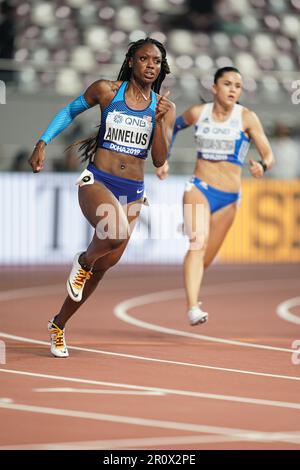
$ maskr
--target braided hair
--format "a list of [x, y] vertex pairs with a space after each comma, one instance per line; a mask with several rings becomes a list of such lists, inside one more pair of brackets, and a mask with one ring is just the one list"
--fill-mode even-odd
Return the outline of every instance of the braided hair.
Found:
[[[166, 50], [162, 43], [152, 38], [148, 37], [147, 38], [136, 41], [129, 44], [129, 47], [117, 78], [118, 81], [129, 81], [132, 74], [132, 69], [129, 65], [130, 59], [134, 57], [135, 53], [146, 44], [154, 44], [160, 51], [162, 56], [161, 69], [157, 78], [151, 87], [155, 93], [159, 93], [162, 83], [164, 80], [166, 75], [170, 73], [170, 69], [166, 57]], [[98, 136], [100, 131], [100, 125], [99, 128], [98, 133], [84, 140], [79, 141], [69, 146], [66, 150], [71, 147], [81, 145], [78, 149], [82, 161], [91, 161], [96, 153]]]

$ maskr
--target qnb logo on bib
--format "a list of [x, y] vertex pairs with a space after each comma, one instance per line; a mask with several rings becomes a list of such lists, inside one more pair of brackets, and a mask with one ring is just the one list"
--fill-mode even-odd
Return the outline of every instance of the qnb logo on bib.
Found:
[[232, 139], [234, 140], [239, 139], [240, 135], [240, 131], [231, 127], [218, 127], [206, 125], [205, 126], [199, 127], [196, 132], [196, 138], [200, 137], [200, 138], [205, 136], [205, 138], [218, 139], [224, 139], [224, 137], [228, 139]]
[[123, 122], [123, 118], [122, 114], [115, 114], [113, 118], [114, 122], [118, 124], [122, 123]]
[[128, 146], [135, 149], [146, 150], [148, 147], [152, 130], [152, 121], [151, 116], [145, 116], [142, 118], [118, 112], [109, 112], [106, 121], [106, 131], [104, 136], [104, 140], [119, 145]]
[[216, 128], [204, 127], [203, 129], [199, 131], [199, 135], [203, 134], [207, 135], [206, 136], [210, 134], [215, 137], [216, 136], [230, 136], [231, 133], [232, 135], [231, 129], [227, 128]]
[[236, 140], [240, 138], [240, 131], [238, 127], [229, 125], [222, 125], [215, 123], [216, 124], [204, 123], [206, 124], [201, 123], [197, 128], [195, 136], [204, 137], [212, 139], [225, 139], [223, 138]]
[[212, 128], [211, 133], [214, 135], [218, 135], [227, 136], [231, 134], [231, 130], [228, 128]]

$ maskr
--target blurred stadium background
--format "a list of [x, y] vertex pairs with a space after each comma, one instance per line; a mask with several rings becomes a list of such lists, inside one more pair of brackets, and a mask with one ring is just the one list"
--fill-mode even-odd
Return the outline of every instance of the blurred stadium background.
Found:
[[[228, 65], [238, 66], [243, 76], [245, 87], [241, 102], [258, 113], [270, 138], [277, 161], [276, 165], [263, 181], [255, 181], [244, 169], [243, 201], [236, 221], [218, 258], [218, 262], [300, 262], [300, 141], [299, 107], [300, 103], [300, 0], [131, 0], [59, 0], [51, 1], [1, 0], [0, 5], [0, 119], [0, 205], [1, 209], [0, 264], [4, 266], [69, 263], [73, 254], [87, 245], [91, 232], [80, 213], [77, 202], [75, 181], [82, 166], [73, 152], [63, 153], [69, 143], [92, 134], [99, 122], [99, 111], [94, 109], [77, 118], [73, 125], [47, 147], [46, 171], [39, 175], [31, 175], [27, 160], [35, 143], [56, 112], [95, 80], [101, 78], [116, 79], [129, 42], [148, 36], [154, 37], [165, 44], [172, 73], [165, 81], [164, 88], [171, 90], [171, 97], [176, 104], [178, 114], [191, 104], [203, 98], [209, 101], [213, 74], [217, 68]], [[195, 157], [192, 128], [178, 135], [171, 159], [171, 175], [167, 181], [158, 182], [149, 158], [146, 168], [147, 191], [151, 206], [143, 210], [141, 221], [123, 259], [122, 263], [181, 263], [187, 243], [177, 229], [181, 222], [181, 199], [185, 181], [193, 171]], [[166, 225], [172, 226], [173, 239], [160, 239], [159, 230]], [[156, 209], [158, 203], [165, 206], [160, 214]], [[252, 147], [249, 155], [257, 157]], [[169, 204], [174, 205], [170, 217]], [[150, 229], [155, 231], [147, 240]]]

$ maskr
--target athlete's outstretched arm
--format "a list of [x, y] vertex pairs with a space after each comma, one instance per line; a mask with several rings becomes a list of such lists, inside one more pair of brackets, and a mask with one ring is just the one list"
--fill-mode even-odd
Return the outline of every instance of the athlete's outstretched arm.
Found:
[[262, 177], [264, 173], [267, 169], [271, 169], [274, 163], [274, 157], [273, 152], [268, 139], [265, 133], [262, 125], [258, 117], [253, 111], [247, 110], [245, 114], [245, 124], [246, 130], [250, 136], [254, 143], [261, 157], [261, 163], [256, 161], [252, 159], [249, 160], [249, 170], [252, 175], [257, 178]]
[[153, 163], [155, 167], [161, 167], [165, 163], [168, 153], [172, 138], [172, 133], [176, 115], [176, 109], [175, 104], [167, 99], [169, 92], [158, 99], [156, 110], [156, 122], [152, 145], [151, 152]]
[[82, 94], [58, 112], [40, 138], [34, 149], [30, 158], [29, 162], [34, 172], [40, 172], [43, 168], [45, 157], [45, 148], [47, 144], [67, 128], [73, 121], [76, 116], [96, 105], [100, 104], [101, 96], [109, 92], [112, 88], [111, 82], [100, 80], [95, 82]]
[[171, 155], [171, 150], [175, 141], [176, 136], [178, 132], [192, 125], [196, 124], [200, 116], [203, 105], [194, 105], [189, 108], [181, 115], [176, 118], [173, 130], [171, 141], [167, 158], [167, 161], [160, 167], [156, 170], [156, 174], [159, 178], [163, 180], [168, 176], [169, 166], [168, 161]]

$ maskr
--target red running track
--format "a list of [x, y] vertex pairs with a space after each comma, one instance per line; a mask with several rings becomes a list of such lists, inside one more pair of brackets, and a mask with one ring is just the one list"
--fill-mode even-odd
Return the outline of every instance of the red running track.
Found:
[[[47, 322], [58, 310], [64, 298], [67, 268], [2, 269], [0, 299], [1, 339], [6, 344], [6, 364], [0, 364], [0, 416], [5, 425], [0, 427], [0, 449], [300, 449], [300, 359], [294, 341], [300, 339], [299, 265], [247, 265], [223, 266], [215, 265], [206, 274], [202, 295], [205, 310], [210, 314], [209, 323], [195, 327], [188, 326], [182, 286], [181, 268], [159, 267], [118, 267], [108, 273], [101, 286], [68, 324], [66, 335], [71, 357], [57, 360], [50, 355], [46, 328]], [[278, 309], [283, 313], [284, 318], [278, 316]], [[296, 298], [293, 305], [287, 301]]]

